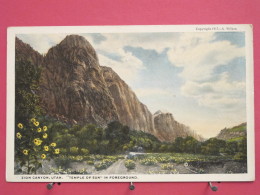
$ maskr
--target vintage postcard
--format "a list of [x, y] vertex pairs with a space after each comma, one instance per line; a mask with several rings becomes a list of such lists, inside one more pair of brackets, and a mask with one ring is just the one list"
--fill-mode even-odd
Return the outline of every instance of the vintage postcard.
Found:
[[254, 136], [253, 43], [252, 25], [194, 25], [158, 26], [97, 26], [63, 27], [12, 27], [8, 28], [7, 87], [7, 127], [6, 180], [13, 182], [147, 182], [214, 181], [253, 181], [255, 177]]

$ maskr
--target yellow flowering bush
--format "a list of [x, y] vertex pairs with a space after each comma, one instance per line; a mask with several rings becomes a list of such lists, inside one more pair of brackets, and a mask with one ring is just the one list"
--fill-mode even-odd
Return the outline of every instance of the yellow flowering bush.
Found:
[[24, 124], [20, 123], [17, 124], [16, 135], [15, 147], [16, 151], [16, 159], [19, 164], [20, 162], [20, 172], [22, 172], [22, 168], [25, 167], [27, 171], [27, 174], [32, 174], [32, 173], [36, 174], [37, 169], [42, 168], [42, 160], [48, 160], [56, 155], [60, 154], [60, 149], [56, 147], [58, 145], [54, 142], [51, 142], [47, 133], [48, 127], [46, 126], [41, 126], [39, 121], [35, 118], [30, 119], [28, 124]]
[[155, 157], [150, 157], [140, 160], [140, 163], [143, 165], [149, 166], [156, 165], [158, 162]]
[[173, 170], [174, 169], [174, 165], [169, 163], [165, 164], [163, 164], [161, 165], [161, 169], [166, 170]]
[[128, 170], [135, 169], [136, 166], [135, 161], [131, 160], [126, 160], [124, 164], [125, 164], [125, 166]]

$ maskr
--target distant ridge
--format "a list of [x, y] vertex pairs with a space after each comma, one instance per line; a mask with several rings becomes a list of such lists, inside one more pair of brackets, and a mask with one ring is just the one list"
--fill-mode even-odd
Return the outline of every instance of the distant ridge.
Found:
[[216, 138], [224, 140], [228, 140], [232, 139], [239, 138], [243, 137], [247, 135], [247, 123], [245, 122], [246, 123], [241, 123], [240, 125], [232, 127], [233, 128], [226, 128], [222, 129], [218, 135], [217, 134]]

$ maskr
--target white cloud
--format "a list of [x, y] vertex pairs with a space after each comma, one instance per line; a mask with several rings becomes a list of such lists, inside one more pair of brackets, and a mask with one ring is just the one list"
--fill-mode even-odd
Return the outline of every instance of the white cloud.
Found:
[[102, 54], [98, 55], [99, 59], [99, 62], [101, 66], [106, 66], [110, 67], [127, 83], [131, 85], [131, 84], [133, 81], [138, 79], [138, 74], [140, 70], [144, 69], [143, 63], [139, 59], [135, 57], [129, 52], [125, 52], [122, 56], [121, 60], [119, 61], [114, 60], [103, 55]]
[[225, 65], [235, 58], [244, 56], [245, 52], [244, 48], [239, 48], [227, 41], [212, 42], [215, 38], [213, 33], [202, 33], [198, 34], [188, 33], [184, 33], [177, 45], [168, 51], [168, 55], [171, 62], [176, 66], [183, 67], [183, 71], [180, 75], [186, 80], [199, 81], [209, 80], [212, 76], [214, 68], [220, 65]]
[[200, 105], [217, 109], [234, 111], [232, 110], [237, 109], [238, 109], [244, 106], [245, 104], [245, 82], [231, 81], [230, 82], [227, 73], [223, 73], [218, 81], [214, 82], [208, 82], [200, 83], [192, 81], [187, 81], [183, 87], [181, 89], [182, 92], [185, 96], [192, 97], [197, 100]]
[[233, 60], [236, 58], [245, 56], [245, 49], [231, 44], [229, 41], [214, 41], [215, 37], [213, 33], [183, 33], [178, 41], [168, 52], [169, 60], [176, 66], [183, 67], [183, 71], [178, 75], [184, 80], [184, 84], [181, 87], [181, 91], [182, 95], [192, 98], [197, 101], [200, 106], [204, 106], [208, 108], [212, 108], [219, 111], [232, 111], [240, 109], [240, 114], [243, 116], [245, 104], [245, 82], [232, 81], [229, 77], [228, 73], [226, 72], [218, 74], [214, 71], [216, 67], [229, 64]]

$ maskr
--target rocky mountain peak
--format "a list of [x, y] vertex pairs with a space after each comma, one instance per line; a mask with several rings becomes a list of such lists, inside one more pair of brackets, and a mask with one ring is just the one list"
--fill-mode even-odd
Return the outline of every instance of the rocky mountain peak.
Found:
[[115, 107], [114, 102], [108, 89], [100, 68], [96, 52], [89, 42], [84, 37], [76, 35], [69, 35], [57, 45], [50, 49], [44, 59], [44, 63], [45, 67], [42, 73], [41, 94], [42, 101], [48, 114], [68, 121], [75, 121], [83, 124], [86, 123], [92, 123], [104, 126], [114, 120], [118, 120], [118, 116]]
[[[73, 67], [73, 65], [77, 64], [82, 66], [85, 68], [92, 68], [99, 69], [99, 64], [97, 55], [94, 48], [92, 46], [84, 37], [77, 35], [69, 35], [57, 45], [51, 48], [48, 52], [46, 56], [46, 60], [52, 59], [58, 56], [60, 57], [62, 61], [69, 61], [70, 63], [69, 65]], [[48, 64], [48, 62], [45, 63]]]
[[17, 57], [21, 56], [28, 59], [41, 59], [43, 68], [41, 75], [40, 94], [42, 105], [48, 115], [65, 122], [72, 123], [87, 124], [92, 123], [103, 127], [112, 121], [118, 121], [123, 124], [129, 126], [131, 129], [140, 130], [154, 135], [162, 141], [173, 141], [177, 137], [183, 137], [196, 134], [191, 132], [189, 128], [184, 125], [177, 122], [171, 113], [159, 110], [153, 115], [149, 110], [146, 105], [140, 102], [133, 90], [128, 86], [112, 68], [99, 65], [98, 58], [94, 48], [91, 45], [84, 37], [76, 35], [69, 35], [58, 44], [50, 49], [44, 57], [39, 54], [28, 45], [17, 39], [16, 48]]
[[76, 35], [69, 35], [65, 37], [66, 38], [62, 40], [58, 45], [60, 47], [66, 47], [71, 49], [72, 48], [76, 48], [74, 47], [78, 48], [85, 49], [89, 52], [94, 53], [96, 53], [94, 49], [90, 43], [82, 36]]
[[37, 66], [41, 66], [43, 60], [43, 56], [38, 52], [33, 49], [30, 45], [25, 43], [18, 38], [16, 36], [15, 47], [15, 55], [16, 59], [27, 60], [31, 61], [33, 65]]

